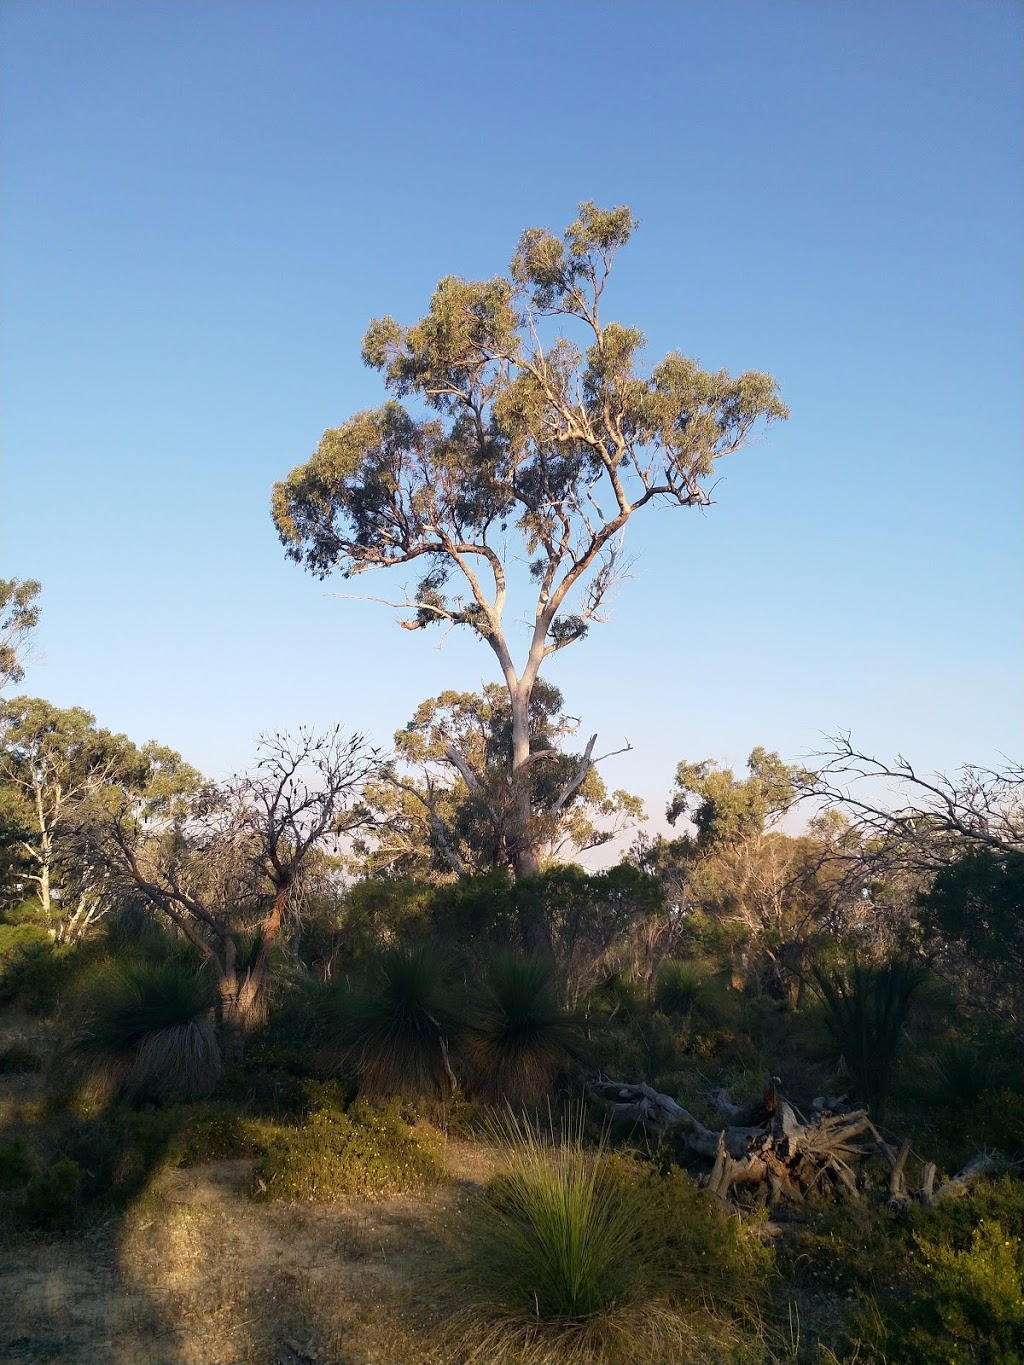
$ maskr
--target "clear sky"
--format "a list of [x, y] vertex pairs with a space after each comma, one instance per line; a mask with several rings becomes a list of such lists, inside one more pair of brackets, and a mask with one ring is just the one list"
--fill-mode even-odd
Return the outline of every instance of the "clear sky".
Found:
[[1024, 8], [1013, 0], [911, 0], [516, 3], [7, 0], [1, 5], [2, 575], [41, 579], [44, 620], [23, 690], [89, 709], [109, 728], [172, 744], [214, 777], [246, 765], [261, 730], [339, 722], [386, 742], [422, 699], [446, 687], [472, 689], [497, 675], [483, 646], [400, 632], [385, 607], [340, 600], [285, 559], [268, 515], [269, 487], [312, 453], [323, 429], [384, 398], [378, 375], [361, 366], [359, 342], [371, 315], [419, 318], [440, 275], [488, 276], [503, 270], [524, 226], [565, 227], [582, 199], [631, 206], [643, 225], [619, 259], [605, 314], [646, 330], [652, 358], [677, 347], [712, 367], [767, 369], [777, 377], [793, 419], [729, 462], [710, 511], [651, 511], [628, 528], [636, 565], [610, 620], [548, 672], [601, 749], [633, 745], [605, 774], [663, 810], [677, 760], [713, 757], [740, 765], [756, 743], [798, 760], [839, 727], [882, 755], [901, 750], [926, 770], [1023, 753], [1024, 447], [1024, 148]]

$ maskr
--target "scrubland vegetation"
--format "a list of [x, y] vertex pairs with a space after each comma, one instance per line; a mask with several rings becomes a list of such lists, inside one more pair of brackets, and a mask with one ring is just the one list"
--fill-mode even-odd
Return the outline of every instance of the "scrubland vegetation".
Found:
[[[751, 805], [757, 773], [694, 794], [700, 832], [722, 822], [731, 832], [636, 846], [625, 861], [600, 875], [557, 864], [528, 883], [497, 870], [456, 881], [353, 874], [350, 854], [320, 852], [284, 917], [238, 1059], [228, 1063], [218, 969], [174, 919], [159, 915], [110, 869], [87, 927], [67, 933], [62, 859], [57, 858], [47, 914], [9, 842], [0, 964], [0, 1191], [9, 1310], [2, 1349], [9, 1360], [270, 1361], [802, 1361], [1013, 1362], [1024, 1350], [1024, 1081], [1013, 914], [998, 915], [1021, 855], [972, 852], [937, 871], [910, 871], [910, 850], [864, 843], [853, 824], [824, 823], [798, 838], [771, 831], [769, 811], [733, 824], [726, 807]], [[803, 1120], [868, 1111], [880, 1143], [851, 1163], [852, 1189], [823, 1173], [818, 1187], [747, 1181], [715, 1194], [713, 1158], [691, 1135], [768, 1124], [783, 1094]], [[272, 889], [225, 915], [250, 968]], [[623, 1115], [640, 1084], [679, 1103], [697, 1127]], [[516, 906], [527, 895], [551, 926], [552, 960], [523, 951]], [[977, 874], [953, 918], [965, 861]], [[907, 1141], [903, 1182], [894, 1182], [893, 1157]], [[44, 1287], [67, 1279], [67, 1299]]]
[[[642, 334], [597, 316], [613, 257], [636, 228], [630, 211], [584, 205], [562, 241], [539, 229], [524, 233], [507, 279], [441, 282], [421, 323], [373, 322], [363, 349], [392, 398], [334, 430], [274, 493], [274, 522], [289, 555], [320, 576], [420, 562], [425, 577], [400, 608], [410, 629], [466, 628], [494, 653], [503, 683], [425, 700], [386, 753], [356, 732], [267, 736], [247, 774], [212, 783], [170, 749], [101, 730], [88, 712], [21, 695], [0, 702], [0, 1209], [3, 1360], [360, 1365], [669, 1365], [682, 1361], [884, 1365], [1013, 1365], [1024, 1360], [1024, 776], [1017, 765], [932, 778], [857, 751], [845, 736], [804, 767], [758, 747], [744, 773], [683, 759], [665, 803], [677, 838], [639, 836], [614, 866], [588, 873], [577, 859], [638, 825], [643, 803], [603, 785], [593, 736], [580, 751], [559, 691], [538, 675], [548, 655], [583, 640], [614, 582], [623, 528], [645, 505], [706, 506], [714, 462], [786, 412], [769, 375], [709, 373], [678, 353], [641, 372]], [[505, 629], [507, 540], [519, 535], [537, 605], [520, 665]], [[38, 584], [3, 582], [0, 657], [5, 681], [20, 682], [19, 644], [36, 623]], [[553, 319], [587, 338], [546, 337]]]

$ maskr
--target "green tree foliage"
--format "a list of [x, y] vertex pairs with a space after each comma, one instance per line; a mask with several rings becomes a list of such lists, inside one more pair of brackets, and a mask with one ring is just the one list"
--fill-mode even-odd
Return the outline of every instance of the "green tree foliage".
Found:
[[922, 918], [928, 930], [942, 942], [953, 945], [1020, 1000], [1024, 998], [1024, 853], [1010, 852], [1001, 855], [990, 849], [978, 848], [966, 852], [961, 858], [938, 871], [929, 890], [918, 897]]
[[[516, 814], [510, 799], [509, 771], [512, 757], [513, 725], [507, 689], [491, 683], [478, 694], [449, 691], [422, 703], [409, 723], [395, 735], [396, 761], [383, 781], [366, 794], [377, 819], [372, 836], [359, 847], [366, 867], [403, 875], [448, 877], [478, 873], [494, 867], [514, 867]], [[624, 791], [608, 792], [595, 766], [564, 747], [577, 730], [577, 720], [564, 714], [561, 692], [539, 679], [530, 698], [531, 761], [525, 780], [529, 783], [533, 835], [542, 851], [544, 866], [603, 845], [644, 816], [642, 801]]]
[[675, 780], [676, 791], [667, 809], [667, 817], [672, 825], [683, 815], [688, 816], [695, 827], [697, 848], [702, 852], [738, 843], [764, 831], [767, 826], [791, 808], [797, 798], [793, 780], [797, 770], [784, 764], [777, 753], [767, 751], [759, 746], [752, 751], [747, 763], [749, 777], [737, 780], [732, 770], [720, 767], [710, 759], [695, 763], [681, 762], [677, 768]]
[[[273, 489], [273, 517], [288, 555], [320, 577], [416, 564], [422, 575], [414, 591], [398, 602], [410, 630], [437, 625], [468, 628], [493, 651], [508, 693], [512, 725], [510, 780], [515, 814], [512, 856], [517, 875], [535, 876], [544, 860], [531, 805], [531, 697], [544, 660], [586, 635], [616, 581], [623, 532], [632, 515], [647, 505], [707, 506], [714, 463], [744, 446], [759, 423], [787, 417], [773, 380], [763, 373], [711, 373], [677, 352], [644, 369], [642, 332], [599, 316], [614, 256], [637, 226], [628, 208], [602, 210], [587, 202], [561, 240], [542, 228], [524, 232], [507, 276], [473, 282], [450, 276], [439, 282], [426, 317], [409, 327], [388, 317], [372, 322], [362, 345], [365, 361], [380, 372], [393, 399], [326, 432], [314, 456]], [[525, 658], [517, 663], [505, 622], [506, 609], [522, 589], [506, 572], [520, 555], [528, 562], [533, 600]], [[592, 762], [592, 740], [583, 757]]]
[[0, 689], [11, 683], [19, 683], [24, 677], [23, 660], [27, 638], [38, 624], [40, 609], [37, 599], [42, 586], [35, 580], [0, 579]]
[[679, 936], [688, 936], [696, 913], [713, 931], [706, 942], [689, 942], [689, 950], [730, 956], [749, 984], [777, 995], [800, 995], [808, 965], [821, 941], [850, 932], [858, 920], [860, 884], [844, 881], [851, 838], [846, 824], [837, 813], [829, 813], [812, 822], [805, 836], [791, 837], [771, 828], [795, 804], [801, 769], [784, 764], [777, 754], [758, 747], [751, 754], [745, 779], [709, 760], [678, 764], [674, 795], [666, 813], [672, 824], [685, 817], [694, 829], [678, 838], [638, 844], [633, 854], [640, 865], [662, 879], [669, 903], [679, 907], [673, 926]]
[[135, 792], [140, 815], [150, 819], [174, 791], [195, 788], [200, 778], [172, 751], [153, 742], [141, 747], [96, 725], [95, 717], [81, 708], [61, 709], [40, 698], [18, 697], [0, 702], [0, 810], [8, 831], [18, 831], [10, 843], [19, 860], [21, 877], [36, 890], [42, 920], [59, 941], [79, 936], [104, 911], [112, 894], [107, 865], [100, 848], [99, 831], [106, 817], [121, 803], [126, 788]]

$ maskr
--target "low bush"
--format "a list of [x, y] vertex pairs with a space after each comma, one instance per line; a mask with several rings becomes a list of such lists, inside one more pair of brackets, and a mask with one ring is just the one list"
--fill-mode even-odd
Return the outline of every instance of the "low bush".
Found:
[[37, 1167], [22, 1137], [0, 1142], [0, 1192], [7, 1192], [18, 1189], [27, 1183]]
[[905, 1211], [876, 1207], [864, 1200], [840, 1206], [812, 1205], [805, 1220], [782, 1242], [780, 1256], [794, 1293], [809, 1289], [833, 1295], [849, 1306], [844, 1342], [851, 1359], [898, 1362], [902, 1365], [1021, 1365], [1024, 1348], [1024, 1181], [1012, 1175], [980, 1183], [965, 1197], [940, 1199], [934, 1207], [916, 1205]]
[[119, 1146], [125, 1154], [137, 1153], [150, 1168], [158, 1166], [188, 1166], [221, 1160], [241, 1159], [258, 1155], [262, 1149], [261, 1136], [267, 1125], [235, 1109], [213, 1104], [190, 1106], [170, 1106], [155, 1110], [122, 1113], [114, 1126]]
[[962, 1250], [915, 1236], [923, 1284], [904, 1314], [894, 1316], [885, 1334], [884, 1345], [892, 1356], [927, 1365], [1018, 1365], [1024, 1358], [1024, 1241], [1010, 1234], [998, 1221], [985, 1219], [972, 1231], [970, 1245]]
[[87, 1172], [75, 1161], [69, 1158], [61, 1158], [35, 1172], [24, 1187], [20, 1216], [27, 1225], [50, 1230], [63, 1230], [73, 1226], [80, 1216], [83, 1186], [87, 1178]]
[[0, 922], [0, 963], [10, 955], [26, 949], [38, 948], [42, 946], [49, 946], [51, 941], [47, 932], [41, 925], [29, 922], [11, 922], [5, 920]]
[[941, 1107], [961, 1111], [975, 1105], [982, 1096], [1000, 1090], [1004, 1081], [1006, 1069], [998, 1052], [994, 1047], [979, 1044], [972, 1039], [950, 1038], [940, 1043], [926, 1062], [922, 1076], [925, 1086], [926, 1097]]
[[[83, 974], [103, 952], [102, 946], [96, 941], [59, 945], [35, 930], [26, 940], [6, 954], [0, 962], [0, 1002], [15, 1003], [35, 1015], [51, 1016], [74, 991]], [[30, 926], [15, 926], [20, 931]]]
[[259, 1140], [262, 1153], [254, 1172], [253, 1191], [256, 1198], [326, 1202], [348, 1195], [378, 1196], [439, 1184], [445, 1177], [442, 1135], [424, 1125], [413, 1126], [405, 1122], [397, 1105], [378, 1110], [358, 1101], [347, 1114], [328, 1109], [315, 1113], [299, 1127], [262, 1125]]

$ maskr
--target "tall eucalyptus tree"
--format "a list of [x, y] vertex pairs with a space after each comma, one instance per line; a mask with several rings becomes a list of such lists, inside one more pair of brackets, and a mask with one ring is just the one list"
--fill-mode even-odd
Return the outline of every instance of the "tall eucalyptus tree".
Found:
[[[371, 322], [363, 343], [363, 360], [381, 373], [392, 399], [325, 432], [315, 455], [273, 488], [273, 518], [288, 555], [319, 577], [420, 564], [420, 582], [397, 602], [404, 628], [465, 627], [492, 649], [508, 692], [512, 723], [508, 791], [513, 869], [519, 877], [536, 875], [543, 862], [543, 832], [531, 802], [530, 767], [553, 758], [547, 746], [531, 744], [531, 698], [543, 665], [555, 653], [582, 639], [600, 615], [620, 570], [624, 528], [646, 506], [704, 507], [710, 503], [709, 481], [717, 461], [745, 446], [758, 424], [788, 416], [771, 376], [758, 372], [710, 372], [677, 351], [647, 369], [642, 363], [643, 333], [601, 316], [613, 259], [638, 226], [628, 207], [602, 210], [586, 202], [562, 239], [541, 228], [524, 231], [507, 276], [473, 282], [450, 275], [439, 282], [425, 317], [408, 327], [388, 316]], [[520, 614], [522, 590], [512, 571], [524, 556], [528, 567], [527, 642], [518, 656], [507, 617]], [[595, 762], [593, 737], [577, 766], [585, 771]], [[453, 748], [449, 760], [457, 771], [467, 758]]]

